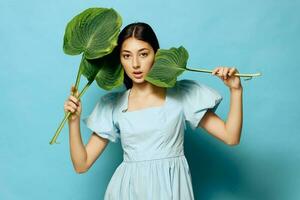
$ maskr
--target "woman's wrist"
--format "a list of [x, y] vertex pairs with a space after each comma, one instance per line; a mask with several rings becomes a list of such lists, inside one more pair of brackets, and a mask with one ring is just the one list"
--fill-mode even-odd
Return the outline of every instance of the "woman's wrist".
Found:
[[243, 87], [241, 86], [238, 88], [230, 88], [230, 92], [237, 93], [242, 93], [243, 89]]
[[68, 122], [70, 125], [79, 123], [80, 121], [80, 117], [78, 117], [74, 119], [69, 119], [72, 117], [70, 116], [68, 120]]

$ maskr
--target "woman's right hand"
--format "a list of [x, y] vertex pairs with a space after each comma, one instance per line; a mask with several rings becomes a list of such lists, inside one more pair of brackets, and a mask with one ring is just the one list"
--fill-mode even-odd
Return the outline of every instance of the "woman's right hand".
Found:
[[[80, 118], [81, 112], [82, 110], [81, 103], [80, 99], [78, 99], [79, 94], [77, 90], [76, 90], [74, 85], [72, 85], [71, 88], [71, 93], [67, 100], [65, 101], [64, 105], [64, 109], [65, 113], [70, 112], [71, 112], [71, 114], [68, 119], [69, 121], [70, 122]], [[72, 95], [74, 94], [75, 96]]]

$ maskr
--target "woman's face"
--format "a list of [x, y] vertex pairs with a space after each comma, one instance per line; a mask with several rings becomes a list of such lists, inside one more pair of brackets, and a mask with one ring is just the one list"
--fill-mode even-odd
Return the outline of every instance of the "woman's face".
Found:
[[153, 64], [155, 55], [154, 51], [152, 47], [149, 43], [137, 39], [133, 37], [130, 37], [124, 41], [121, 47], [120, 56], [121, 63], [126, 73], [130, 78], [133, 82], [139, 83], [144, 82], [144, 79], [146, 75], [151, 68]]

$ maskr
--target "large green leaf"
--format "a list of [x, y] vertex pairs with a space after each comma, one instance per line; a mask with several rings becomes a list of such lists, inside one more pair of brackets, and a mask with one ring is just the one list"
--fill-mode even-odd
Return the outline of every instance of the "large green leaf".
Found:
[[88, 81], [93, 81], [95, 78], [100, 68], [100, 63], [99, 63], [98, 59], [89, 60], [84, 57], [84, 55], [83, 54], [82, 59], [80, 65], [81, 74], [86, 77]]
[[66, 54], [73, 55], [77, 55], [83, 52], [86, 59], [94, 59], [102, 57], [112, 52], [112, 51], [117, 44], [117, 40], [120, 29], [122, 22], [121, 16], [113, 9], [103, 8], [89, 8], [77, 15], [68, 23], [65, 31], [63, 49]]
[[116, 49], [114, 49], [114, 51], [110, 54], [104, 57], [101, 62], [101, 67], [97, 74], [95, 79], [99, 87], [100, 87], [106, 90], [110, 90], [114, 88], [118, 87], [123, 84], [124, 76], [123, 68], [119, 60], [119, 53], [118, 55]]
[[106, 90], [110, 90], [121, 85], [123, 82], [123, 69], [119, 61], [118, 55], [115, 48], [113, 52], [101, 58], [95, 59], [89, 60], [91, 59], [82, 59], [81, 65], [82, 75], [84, 75], [89, 81], [93, 81], [95, 79], [99, 87], [100, 87]]
[[[123, 80], [123, 69], [119, 63], [119, 59], [116, 57], [116, 53], [112, 53], [117, 45], [117, 41], [120, 30], [122, 24], [122, 20], [119, 14], [114, 9], [102, 8], [89, 8], [74, 17], [67, 25], [65, 31], [63, 49], [66, 54], [75, 55], [83, 53], [79, 69], [76, 78], [75, 89], [78, 90], [81, 75], [84, 75], [88, 80], [88, 82], [78, 96], [79, 100], [95, 79], [100, 87], [104, 89], [109, 90], [122, 84]], [[71, 114], [71, 112], [67, 112], [64, 117], [49, 144], [54, 144], [68, 118]]]
[[173, 87], [175, 84], [178, 76], [183, 73], [186, 69], [187, 61], [189, 56], [187, 51], [184, 47], [180, 46], [179, 48], [175, 48], [173, 47], [169, 49], [159, 49], [156, 54], [154, 63], [151, 69], [145, 78], [147, 81], [157, 86], [162, 87]]

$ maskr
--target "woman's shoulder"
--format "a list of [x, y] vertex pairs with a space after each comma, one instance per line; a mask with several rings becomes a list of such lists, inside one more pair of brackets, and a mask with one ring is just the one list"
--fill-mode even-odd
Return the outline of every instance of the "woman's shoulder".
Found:
[[208, 98], [211, 96], [221, 96], [219, 92], [215, 89], [211, 87], [206, 84], [193, 80], [187, 79], [183, 79], [177, 81], [174, 88], [175, 90], [176, 97], [180, 99], [180, 100], [198, 98]]
[[105, 105], [110, 105], [114, 107], [122, 104], [126, 90], [121, 90], [117, 91], [111, 91], [105, 94], [100, 97], [100, 102]]
[[201, 82], [195, 80], [187, 79], [183, 79], [176, 81], [175, 87], [179, 88], [180, 89], [185, 88], [189, 88], [194, 86], [203, 87], [207, 86], [207, 85]]
[[112, 103], [118, 100], [126, 90], [124, 91], [111, 91], [105, 94], [100, 97], [100, 101], [104, 102], [108, 102]]
[[104, 101], [109, 101], [117, 99], [117, 98], [120, 94], [122, 92], [118, 91], [112, 91], [110, 92], [109, 92], [101, 96], [101, 100]]
[[184, 94], [189, 93], [196, 89], [203, 89], [207, 86], [205, 84], [198, 82], [194, 80], [188, 79], [183, 79], [176, 81], [174, 88], [175, 92], [181, 96]]
[[174, 86], [169, 89], [169, 96], [175, 101], [180, 103], [185, 97], [188, 93], [191, 93], [190, 90], [193, 85], [197, 84], [194, 80], [186, 79], [181, 79], [176, 81]]

